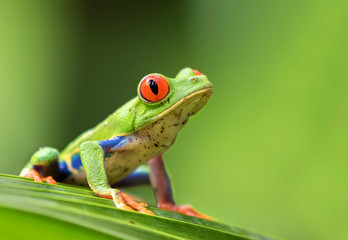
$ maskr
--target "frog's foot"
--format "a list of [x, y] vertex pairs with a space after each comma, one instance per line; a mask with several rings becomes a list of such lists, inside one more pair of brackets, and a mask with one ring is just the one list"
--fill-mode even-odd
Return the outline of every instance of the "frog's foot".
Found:
[[48, 184], [52, 184], [56, 185], [58, 183], [51, 177], [53, 176], [43, 177], [35, 170], [33, 169], [24, 169], [20, 175], [22, 177], [31, 178], [36, 182], [42, 183], [44, 181], [48, 183]]
[[213, 220], [214, 219], [206, 215], [200, 213], [193, 208], [189, 205], [175, 205], [174, 203], [170, 202], [161, 202], [163, 203], [159, 203], [158, 206], [161, 209], [176, 212], [187, 215], [201, 218], [211, 220]]
[[128, 210], [131, 211], [136, 210], [142, 213], [148, 214], [151, 215], [155, 215], [153, 212], [145, 208], [148, 206], [146, 203], [139, 203], [135, 201], [130, 197], [128, 195], [117, 190], [116, 190], [111, 193], [111, 196], [116, 207], [124, 210]]

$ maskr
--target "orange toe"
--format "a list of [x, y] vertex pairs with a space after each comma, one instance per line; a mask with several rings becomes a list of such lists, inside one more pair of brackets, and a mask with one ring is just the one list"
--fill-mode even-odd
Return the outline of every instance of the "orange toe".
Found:
[[29, 170], [25, 173], [24, 177], [28, 178], [32, 178], [35, 182], [43, 183], [41, 182], [46, 181], [47, 183], [56, 185], [58, 183], [50, 176], [43, 178], [45, 177], [41, 177], [41, 176], [36, 170], [32, 169], [31, 169]]
[[170, 203], [165, 202], [163, 203], [159, 203], [158, 206], [159, 208], [170, 211], [176, 212], [187, 215], [201, 218], [210, 220], [214, 220], [212, 218], [206, 215], [200, 213], [190, 206], [189, 205], [185, 205], [181, 206]]
[[58, 183], [52, 178], [54, 177], [49, 176], [45, 178], [42, 179], [45, 181], [49, 184], [54, 184], [55, 185]]
[[145, 208], [148, 206], [146, 203], [140, 203], [136, 202], [131, 198], [128, 196], [130, 195], [120, 192], [120, 194], [127, 205], [138, 211], [142, 213], [153, 215], [156, 215], [153, 212]]

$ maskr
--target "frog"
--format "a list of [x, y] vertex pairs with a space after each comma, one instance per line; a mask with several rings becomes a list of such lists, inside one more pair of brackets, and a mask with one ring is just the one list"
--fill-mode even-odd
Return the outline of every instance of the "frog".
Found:
[[126, 103], [93, 128], [86, 131], [71, 142], [60, 153], [57, 149], [50, 147], [43, 147], [36, 151], [20, 173], [21, 177], [30, 178], [39, 183], [56, 184], [58, 182], [89, 187], [96, 196], [112, 200], [117, 209], [132, 211], [153, 215], [153, 211], [148, 209], [148, 204], [136, 201], [126, 193], [118, 189], [122, 187], [133, 186], [145, 184], [152, 186], [158, 208], [205, 219], [211, 219], [210, 217], [199, 212], [189, 205], [176, 205], [173, 196], [171, 184], [164, 163], [162, 156], [174, 143], [180, 130], [185, 126], [189, 119], [203, 108], [209, 101], [213, 93], [213, 86], [206, 76], [196, 69], [185, 67], [173, 79], [158, 73], [152, 73], [145, 76], [140, 80], [137, 89], [137, 96]]

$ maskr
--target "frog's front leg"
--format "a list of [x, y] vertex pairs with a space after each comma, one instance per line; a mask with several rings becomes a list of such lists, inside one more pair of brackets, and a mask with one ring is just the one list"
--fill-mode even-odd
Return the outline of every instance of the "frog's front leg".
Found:
[[80, 149], [80, 154], [82, 163], [87, 177], [88, 183], [90, 187], [96, 195], [101, 197], [106, 198], [112, 199], [117, 208], [128, 210], [136, 210], [143, 213], [155, 215], [152, 211], [146, 209], [147, 205], [146, 203], [137, 203], [126, 194], [121, 192], [117, 189], [111, 188], [108, 182], [104, 164], [104, 158], [105, 152], [109, 151], [110, 149], [115, 150], [118, 146], [119, 142], [116, 137], [114, 142], [111, 138], [111, 140], [99, 141], [89, 141], [81, 144]]
[[173, 211], [184, 214], [188, 215], [202, 218], [207, 219], [213, 219], [208, 216], [202, 214], [197, 211], [188, 205], [179, 206], [174, 203], [172, 191], [170, 181], [165, 169], [164, 163], [161, 155], [159, 155], [149, 161], [150, 171], [150, 180], [156, 197], [157, 207], [166, 210]]
[[20, 175], [21, 177], [32, 178], [36, 182], [41, 182], [45, 181], [50, 184], [56, 184], [56, 181], [54, 179], [60, 178], [60, 173], [58, 165], [59, 153], [56, 149], [48, 147], [44, 147], [39, 149], [38, 151], [33, 154], [29, 162], [21, 172]]

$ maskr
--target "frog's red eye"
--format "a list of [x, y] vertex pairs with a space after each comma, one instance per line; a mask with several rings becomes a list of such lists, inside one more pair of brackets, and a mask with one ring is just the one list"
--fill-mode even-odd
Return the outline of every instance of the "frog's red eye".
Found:
[[195, 69], [192, 69], [195, 74], [197, 75], [201, 75], [203, 74], [199, 71]]
[[169, 86], [167, 80], [163, 77], [157, 74], [152, 74], [143, 78], [140, 84], [139, 89], [139, 94], [141, 98], [149, 102], [158, 102], [165, 98], [169, 92]]

